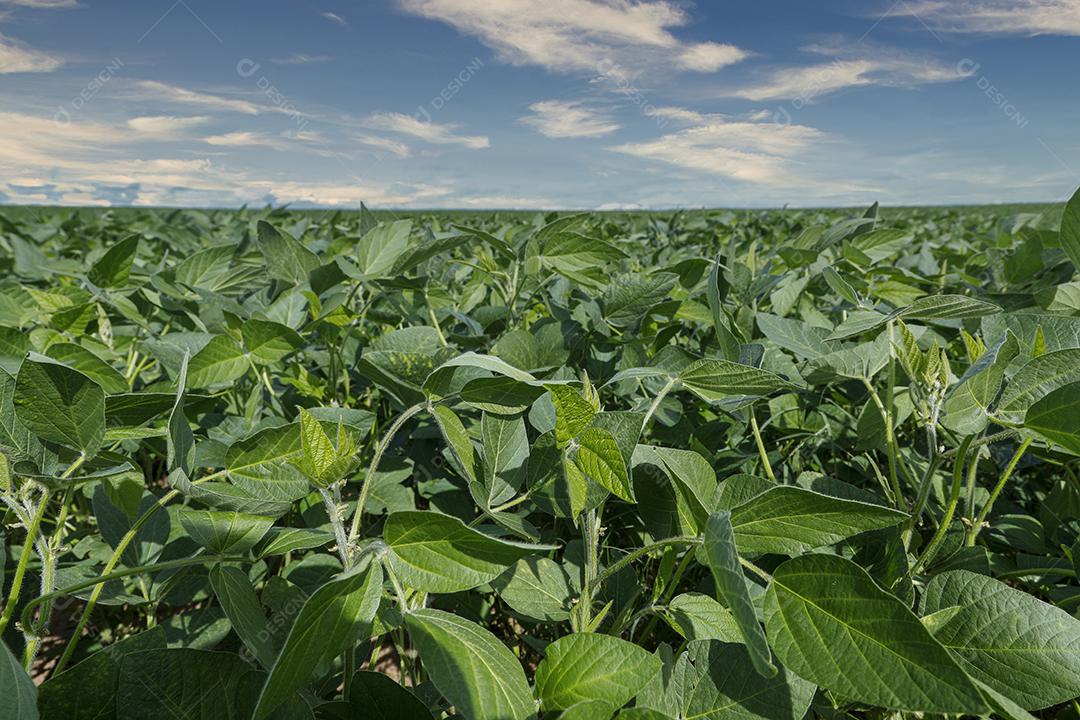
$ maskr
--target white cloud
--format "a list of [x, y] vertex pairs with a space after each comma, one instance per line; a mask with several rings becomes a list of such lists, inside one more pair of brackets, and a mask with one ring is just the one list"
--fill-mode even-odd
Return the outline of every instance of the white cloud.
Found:
[[679, 57], [679, 65], [685, 69], [701, 72], [714, 72], [725, 66], [737, 63], [747, 57], [746, 51], [731, 45], [709, 42], [693, 44], [684, 50]]
[[372, 114], [363, 122], [368, 126], [376, 129], [380, 129], [412, 136], [433, 144], [457, 144], [473, 149], [482, 149], [490, 146], [489, 139], [485, 136], [472, 136], [460, 135], [455, 132], [457, 125], [440, 125], [429, 122], [425, 122], [401, 113], [389, 112]]
[[[451, 191], [435, 185], [386, 184], [353, 178], [342, 181], [303, 181], [290, 169], [284, 179], [219, 165], [205, 157], [186, 159], [152, 156], [154, 137], [138, 131], [127, 123], [62, 122], [23, 113], [0, 112], [0, 197], [9, 202], [42, 202], [72, 204], [101, 204], [120, 193], [123, 203], [136, 205], [223, 206], [269, 202], [355, 207], [362, 201], [372, 205], [393, 206], [423, 205]], [[219, 136], [218, 144], [228, 146], [252, 145], [262, 140], [285, 143], [284, 138], [236, 133]], [[317, 142], [318, 136], [301, 132], [289, 138]]]
[[534, 128], [543, 135], [553, 138], [577, 138], [600, 137], [617, 131], [621, 126], [598, 112], [583, 106], [578, 102], [568, 101], [550, 100], [533, 103], [529, 106], [534, 114], [520, 118], [521, 122]]
[[329, 62], [332, 58], [328, 55], [309, 55], [301, 53], [293, 53], [287, 57], [273, 59], [269, 62], [280, 65], [302, 65]]
[[210, 118], [206, 116], [179, 117], [175, 116], [140, 116], [127, 120], [128, 127], [141, 134], [167, 139], [182, 136], [187, 129], [209, 122]]
[[559, 203], [548, 198], [505, 195], [484, 195], [480, 196], [473, 196], [453, 197], [448, 199], [449, 204], [444, 207], [464, 207], [478, 209], [547, 209], [560, 207]]
[[949, 32], [1080, 36], [1080, 0], [947, 0], [911, 0], [899, 5], [892, 13], [912, 16], [938, 30]]
[[700, 112], [684, 108], [677, 107], [662, 106], [647, 109], [646, 114], [651, 117], [656, 117], [666, 120], [670, 120], [682, 123], [695, 124], [704, 124], [708, 122], [709, 116]]
[[742, 181], [772, 185], [789, 185], [793, 180], [792, 164], [799, 154], [814, 144], [825, 140], [826, 136], [815, 128], [799, 125], [737, 121], [727, 121], [717, 116], [702, 116], [703, 124], [663, 135], [655, 140], [622, 144], [611, 148], [615, 152], [661, 162], [684, 169], [700, 171]]
[[280, 147], [284, 145], [279, 139], [273, 136], [261, 133], [246, 131], [239, 131], [204, 137], [204, 142], [212, 145], [230, 147], [267, 146]]
[[350, 23], [341, 16], [332, 12], [327, 11], [320, 13], [322, 17], [330, 21], [343, 27], [351, 29]]
[[399, 157], [408, 157], [411, 151], [408, 145], [402, 142], [367, 134], [360, 134], [355, 137], [356, 142], [362, 145], [375, 148], [389, 152]]
[[0, 34], [0, 74], [30, 72], [50, 72], [59, 68], [64, 62], [59, 59], [30, 48], [13, 38]]
[[0, 0], [0, 4], [9, 5], [34, 9], [68, 9], [78, 7], [78, 0]]
[[819, 97], [845, 88], [875, 85], [906, 87], [959, 80], [966, 76], [953, 64], [942, 64], [933, 60], [886, 48], [854, 49], [836, 43], [806, 47], [805, 51], [821, 56], [834, 56], [831, 61], [807, 66], [781, 68], [774, 71], [761, 83], [728, 91], [725, 95], [753, 100], [798, 100], [807, 104]]
[[670, 30], [685, 25], [691, 18], [681, 6], [667, 0], [479, 0], [399, 0], [400, 5], [407, 11], [426, 18], [447, 23], [464, 33], [474, 36], [496, 51], [503, 60], [515, 64], [538, 65], [555, 71], [596, 72], [604, 66], [646, 67], [666, 63], [685, 69], [710, 72], [743, 58], [746, 54], [737, 48], [716, 43], [683, 43]]
[[156, 81], [142, 80], [135, 83], [140, 99], [150, 99], [174, 104], [189, 105], [252, 115], [256, 115], [261, 111], [257, 105], [248, 101], [195, 91]]

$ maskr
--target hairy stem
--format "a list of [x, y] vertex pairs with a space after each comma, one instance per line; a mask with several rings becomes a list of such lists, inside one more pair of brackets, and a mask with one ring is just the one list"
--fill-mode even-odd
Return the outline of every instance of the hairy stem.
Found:
[[967, 546], [974, 546], [975, 541], [983, 526], [996, 500], [1001, 493], [1023, 455], [1032, 442], [1033, 438], [1028, 436], [1019, 446], [991, 492], [987, 501], [973, 523], [967, 542]]

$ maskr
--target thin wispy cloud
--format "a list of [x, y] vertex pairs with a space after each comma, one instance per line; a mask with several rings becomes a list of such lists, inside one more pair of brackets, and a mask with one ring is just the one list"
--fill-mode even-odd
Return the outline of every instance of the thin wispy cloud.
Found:
[[521, 122], [535, 129], [540, 133], [550, 138], [592, 138], [605, 136], [619, 130], [621, 126], [602, 113], [589, 108], [578, 102], [550, 100], [537, 102], [530, 105], [531, 115], [520, 118]]
[[270, 62], [279, 65], [291, 66], [292, 65], [303, 65], [325, 63], [331, 61], [332, 57], [328, 55], [310, 55], [302, 53], [293, 53], [286, 57], [271, 59]]
[[846, 88], [877, 85], [904, 87], [955, 81], [967, 76], [953, 63], [946, 63], [889, 48], [850, 45], [837, 42], [802, 48], [806, 52], [818, 56], [831, 56], [832, 60], [799, 67], [786, 67], [774, 69], [758, 83], [726, 91], [723, 95], [758, 101], [765, 100], [800, 100], [809, 103], [820, 97]]
[[51, 72], [57, 70], [63, 64], [62, 60], [45, 53], [32, 49], [16, 39], [0, 34], [0, 74], [17, 73], [30, 73]]
[[716, 42], [684, 42], [674, 35], [670, 30], [689, 24], [690, 18], [687, 11], [673, 3], [660, 0], [647, 0], [632, 3], [625, 0], [560, 0], [556, 2], [537, 2], [533, 0], [399, 0], [401, 7], [411, 13], [448, 24], [492, 47], [503, 61], [520, 65], [535, 65], [562, 72], [597, 72], [616, 63], [637, 69], [655, 62], [689, 71], [712, 72], [743, 59], [748, 54], [738, 47]]
[[349, 22], [341, 16], [333, 12], [326, 11], [321, 13], [322, 17], [334, 23], [347, 29], [351, 29]]
[[259, 106], [249, 101], [196, 91], [157, 81], [143, 80], [135, 82], [136, 97], [140, 99], [152, 100], [181, 105], [187, 105], [241, 113], [251, 115], [257, 115], [260, 111]]
[[942, 32], [1007, 34], [1012, 35], [1049, 35], [1080, 36], [1080, 0], [908, 0], [897, 7], [891, 14], [914, 17]]
[[363, 146], [390, 153], [401, 158], [408, 157], [411, 153], [410, 147], [405, 143], [387, 138], [380, 137], [368, 134], [361, 134], [354, 137], [355, 142]]
[[370, 115], [363, 123], [369, 127], [407, 135], [435, 144], [459, 145], [472, 149], [482, 149], [491, 146], [488, 137], [475, 135], [462, 135], [457, 132], [457, 125], [425, 122], [401, 113], [391, 112], [383, 112]]
[[78, 0], [0, 0], [0, 5], [7, 5], [33, 9], [71, 9], [79, 6]]
[[140, 116], [132, 118], [127, 121], [128, 127], [140, 134], [163, 139], [178, 138], [186, 135], [187, 130], [209, 122], [210, 118], [206, 116], [179, 117], [175, 116]]

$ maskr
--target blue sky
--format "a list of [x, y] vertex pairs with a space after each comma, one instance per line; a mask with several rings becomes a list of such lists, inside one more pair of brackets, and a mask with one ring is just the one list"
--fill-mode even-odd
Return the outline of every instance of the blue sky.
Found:
[[0, 202], [228, 207], [246, 204], [404, 208], [593, 208], [980, 203], [1063, 200], [1080, 184], [1080, 92], [1080, 0], [756, 0], [709, 0], [240, 0], [0, 0]]

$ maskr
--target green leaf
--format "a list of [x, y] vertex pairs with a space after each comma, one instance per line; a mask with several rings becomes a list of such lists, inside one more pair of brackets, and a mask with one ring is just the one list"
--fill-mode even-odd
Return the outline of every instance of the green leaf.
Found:
[[731, 611], [711, 597], [701, 593], [684, 593], [673, 598], [669, 603], [663, 617], [676, 631], [688, 641], [705, 640], [717, 640], [729, 643], [743, 643], [743, 635]]
[[39, 717], [37, 705], [37, 688], [25, 671], [3, 642], [0, 642], [0, 716], [8, 720], [35, 720]]
[[252, 720], [261, 720], [267, 717], [310, 679], [316, 668], [350, 648], [357, 642], [368, 637], [381, 598], [383, 578], [381, 565], [370, 561], [366, 567], [359, 568], [324, 584], [307, 599], [292, 625], [285, 642], [263, 686]]
[[478, 478], [476, 468], [475, 451], [470, 437], [459, 417], [448, 407], [444, 405], [438, 405], [433, 408], [433, 415], [457, 465], [458, 470], [469, 482], [476, 482]]
[[276, 654], [271, 642], [271, 634], [268, 630], [266, 618], [253, 586], [247, 574], [235, 567], [219, 565], [213, 567], [209, 574], [211, 585], [220, 605], [228, 618], [232, 628], [263, 667], [269, 669], [273, 665]]
[[97, 452], [104, 438], [105, 426], [104, 414], [105, 394], [101, 387], [80, 372], [51, 361], [28, 360], [23, 362], [15, 383], [13, 401], [16, 417], [25, 427], [43, 440], [60, 444], [91, 456]]
[[262, 558], [285, 554], [294, 550], [300, 550], [318, 548], [331, 542], [335, 539], [332, 533], [319, 530], [314, 530], [303, 528], [295, 528], [277, 527], [271, 529], [264, 538], [264, 542], [257, 550], [258, 557]]
[[754, 671], [750, 656], [745, 646], [714, 641], [690, 643], [688, 653], [695, 669], [687, 680], [683, 692], [683, 717], [698, 720], [800, 720], [806, 715], [816, 690], [815, 686], [784, 668], [767, 678]]
[[134, 260], [139, 248], [140, 239], [138, 235], [132, 235], [114, 244], [90, 269], [87, 275], [88, 279], [95, 285], [102, 288], [110, 288], [122, 286], [127, 282]]
[[647, 275], [630, 276], [618, 279], [610, 284], [604, 294], [603, 299], [605, 317], [610, 324], [616, 327], [624, 328], [636, 326], [653, 307], [671, 299], [670, 293], [678, 281], [678, 275], [667, 272], [654, 272]]
[[237, 512], [202, 510], [191, 508], [182, 508], [177, 514], [183, 528], [193, 540], [215, 555], [238, 555], [245, 554], [259, 542], [273, 524], [274, 520], [264, 516], [243, 514]]
[[279, 231], [265, 221], [259, 221], [257, 227], [257, 241], [271, 276], [277, 279], [286, 280], [296, 284], [302, 284], [307, 282], [309, 274], [320, 265], [318, 256], [292, 237]]
[[1080, 454], [1080, 382], [1074, 382], [1052, 391], [1030, 406], [1025, 415], [1024, 427], [1035, 432], [1075, 454]]
[[691, 364], [679, 373], [679, 378], [684, 386], [709, 403], [717, 401], [729, 396], [750, 396], [765, 395], [777, 390], [794, 388], [794, 386], [776, 374], [750, 366], [726, 360], [702, 359]]
[[546, 557], [533, 556], [520, 559], [490, 583], [501, 599], [515, 611], [536, 620], [547, 622], [559, 622], [569, 619], [569, 610], [576, 593], [572, 590], [570, 578], [564, 566]]
[[127, 392], [130, 388], [126, 379], [120, 372], [89, 350], [79, 345], [72, 343], [57, 343], [49, 346], [46, 352], [47, 356], [82, 373], [94, 381], [108, 394], [118, 394]]
[[175, 715], [179, 707], [190, 718], [219, 718], [223, 720], [241, 720], [249, 708], [243, 707], [242, 677], [251, 667], [236, 654], [184, 648], [148, 650], [125, 655], [121, 660], [117, 691], [117, 711], [127, 720], [161, 720]]
[[1007, 383], [996, 406], [992, 409], [993, 414], [1020, 422], [1029, 408], [1051, 392], [1066, 385], [1080, 381], [1080, 348], [1070, 348], [1040, 355], [1032, 359], [1017, 371]]
[[703, 550], [713, 577], [718, 596], [730, 610], [746, 646], [755, 669], [764, 677], [771, 677], [777, 674], [777, 668], [773, 665], [770, 650], [752, 602], [740, 561], [731, 522], [731, 512], [723, 510], [710, 515], [706, 524], [703, 537]]
[[488, 507], [506, 501], [524, 483], [529, 457], [529, 444], [524, 419], [520, 417], [508, 417], [494, 414], [484, 413], [481, 420], [481, 434], [484, 457], [484, 483], [487, 489]]
[[576, 460], [581, 470], [591, 479], [620, 498], [631, 502], [635, 501], [626, 462], [614, 436], [606, 430], [596, 427], [589, 427], [580, 433], [577, 439], [578, 446]]
[[378, 672], [360, 671], [353, 676], [349, 697], [349, 705], [357, 717], [373, 720], [432, 720], [432, 714], [423, 703], [411, 692], [386, 675]]
[[297, 426], [293, 425], [265, 429], [232, 444], [225, 453], [225, 468], [232, 482], [237, 486], [257, 497], [291, 502], [305, 496], [309, 490], [308, 483], [298, 469], [288, 462], [298, 456], [302, 450], [300, 436]]
[[395, 572], [405, 585], [425, 592], [450, 593], [469, 589], [490, 582], [520, 559], [534, 553], [550, 551], [552, 546], [520, 544], [491, 537], [469, 527], [457, 518], [430, 511], [405, 511], [391, 514], [384, 525], [383, 538], [390, 550], [389, 561]]
[[895, 526], [908, 518], [908, 514], [887, 507], [833, 497], [790, 485], [773, 487], [741, 504], [731, 510], [731, 521], [739, 550], [746, 554], [785, 554], [794, 556], [819, 547], [830, 545], [863, 532]]
[[1080, 696], [1080, 621], [1062, 610], [992, 578], [958, 569], [935, 576], [928, 585], [922, 599], [922, 612], [927, 615], [949, 609], [953, 613], [942, 622], [934, 623], [930, 629], [935, 638], [955, 655], [969, 675], [1028, 710], [1039, 710]]
[[361, 237], [355, 248], [358, 267], [366, 277], [382, 277], [389, 273], [397, 260], [408, 248], [409, 235], [412, 227], [412, 220], [398, 220], [388, 224], [381, 223]]
[[943, 294], [926, 296], [916, 300], [909, 305], [893, 313], [892, 317], [912, 320], [916, 319], [927, 320], [952, 320], [977, 318], [1002, 312], [1001, 307], [992, 303], [961, 295], [953, 295]]
[[771, 646], [782, 664], [803, 678], [852, 700], [891, 709], [952, 714], [984, 714], [989, 710], [976, 687], [943, 646], [938, 643], [905, 604], [879, 588], [862, 568], [843, 558], [826, 555], [805, 555], [789, 560], [775, 570], [764, 600], [765, 623]]
[[267, 320], [249, 319], [240, 327], [244, 346], [251, 360], [260, 365], [271, 365], [277, 363], [303, 346], [303, 338], [293, 329], [280, 323]]
[[321, 422], [311, 413], [305, 409], [300, 408], [300, 428], [301, 450], [300, 457], [291, 462], [317, 487], [326, 488], [343, 479], [354, 467], [357, 461], [358, 451], [351, 435], [347, 432], [343, 421], [339, 419], [336, 430], [336, 442], [328, 436]]
[[1067, 256], [1072, 262], [1075, 270], [1080, 271], [1080, 189], [1078, 189], [1067, 203], [1062, 219], [1060, 230], [1060, 239], [1061, 245]]
[[535, 682], [542, 709], [546, 711], [564, 710], [582, 701], [599, 700], [617, 709], [637, 695], [661, 668], [661, 661], [643, 648], [614, 636], [588, 633], [577, 633], [562, 637], [546, 647], [544, 659], [537, 668]]
[[556, 412], [556, 438], [558, 447], [563, 447], [589, 425], [597, 410], [595, 406], [583, 397], [579, 391], [569, 385], [547, 385], [546, 388], [550, 393]]
[[471, 720], [527, 720], [535, 716], [532, 694], [520, 663], [507, 647], [486, 629], [451, 613], [433, 609], [421, 609], [409, 613], [405, 619], [410, 639], [418, 647], [424, 667], [435, 686], [460, 715]]
[[238, 344], [231, 338], [225, 335], [216, 335], [191, 358], [188, 370], [188, 387], [194, 389], [212, 387], [219, 387], [230, 384], [245, 374], [249, 368], [248, 359]]

